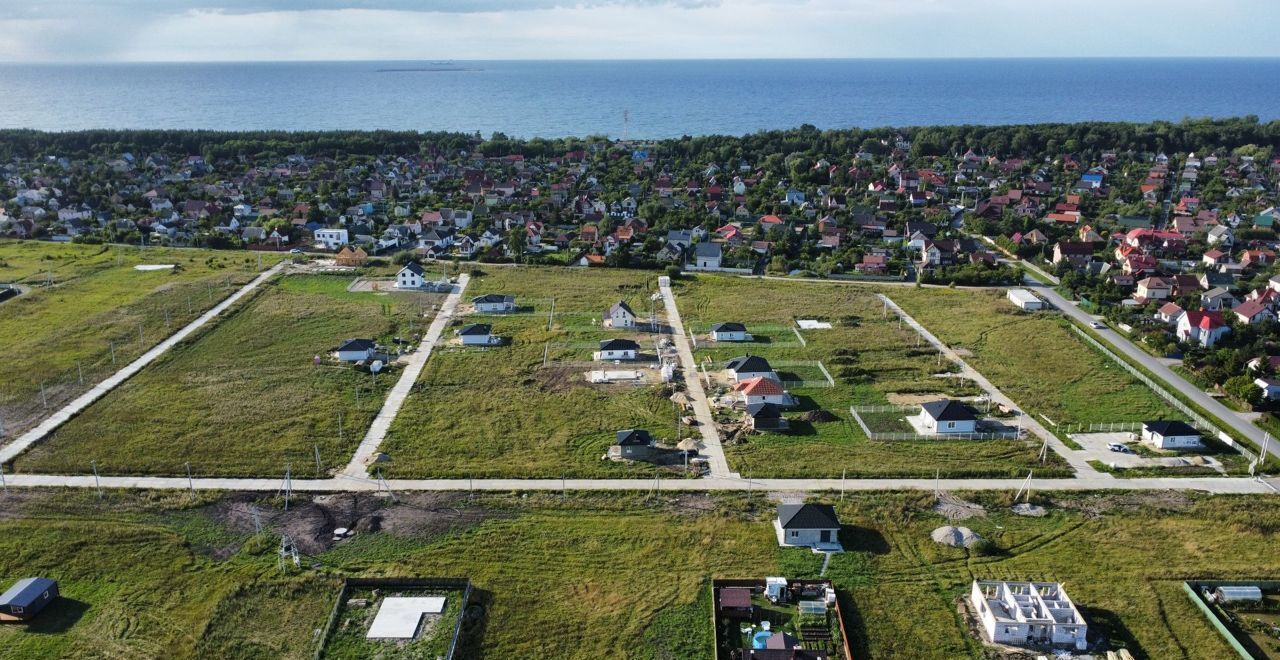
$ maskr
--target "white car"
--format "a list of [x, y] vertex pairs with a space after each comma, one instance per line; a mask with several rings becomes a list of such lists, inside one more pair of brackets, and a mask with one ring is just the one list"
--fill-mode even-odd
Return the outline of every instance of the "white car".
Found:
[[1133, 452], [1130, 448], [1125, 445], [1118, 443], [1110, 443], [1106, 446], [1110, 451], [1119, 453], [1132, 454]]
[[1100, 330], [1108, 327], [1103, 323], [1099, 321], [1093, 321], [1089, 324], [1092, 329]]

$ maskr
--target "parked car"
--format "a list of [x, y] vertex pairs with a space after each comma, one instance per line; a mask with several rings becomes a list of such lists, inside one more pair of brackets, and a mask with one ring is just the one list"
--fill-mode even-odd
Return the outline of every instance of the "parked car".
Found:
[[1101, 329], [1106, 329], [1107, 326], [1103, 323], [1099, 321], [1093, 321], [1089, 324], [1091, 328], [1100, 330]]
[[1132, 454], [1133, 452], [1130, 448], [1123, 444], [1117, 443], [1109, 443], [1107, 446], [1110, 451], [1119, 453]]
[[290, 250], [291, 255], [292, 254], [303, 254], [304, 252], [302, 249], [298, 248], [294, 248]]

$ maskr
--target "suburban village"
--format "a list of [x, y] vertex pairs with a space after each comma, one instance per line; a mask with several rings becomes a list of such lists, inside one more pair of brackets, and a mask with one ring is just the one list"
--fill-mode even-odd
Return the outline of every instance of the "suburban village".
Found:
[[[353, 141], [309, 135], [230, 138], [139, 133], [83, 150], [72, 135], [29, 135], [0, 149], [0, 333], [12, 338], [0, 401], [0, 566], [0, 655], [71, 656], [101, 643], [106, 654], [141, 657], [614, 657], [850, 660], [863, 657], [1085, 658], [1280, 657], [1280, 480], [1280, 263], [1279, 159], [1257, 122], [1079, 126], [1061, 141], [1021, 127], [772, 132], [737, 138], [530, 140], [451, 134], [390, 135]], [[61, 515], [58, 530], [40, 530], [34, 519]]]

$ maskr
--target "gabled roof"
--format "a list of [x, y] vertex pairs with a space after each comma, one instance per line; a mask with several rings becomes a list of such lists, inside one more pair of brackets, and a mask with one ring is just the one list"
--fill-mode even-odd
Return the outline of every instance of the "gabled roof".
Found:
[[922, 407], [925, 413], [937, 421], [976, 421], [976, 417], [966, 405], [954, 400], [940, 400], [924, 403]]
[[720, 257], [722, 253], [721, 245], [718, 243], [703, 241], [698, 243], [694, 247], [694, 252], [697, 257]]
[[769, 403], [748, 404], [746, 411], [748, 415], [755, 420], [772, 420], [781, 419], [782, 415], [780, 410], [775, 404]]
[[7, 590], [0, 597], [0, 605], [13, 605], [23, 607], [29, 607], [41, 597], [44, 592], [56, 586], [56, 582], [50, 579], [38, 577], [31, 577], [20, 580]]
[[616, 435], [616, 444], [622, 446], [648, 446], [653, 445], [654, 441], [651, 435], [647, 430], [641, 429], [628, 429], [618, 431]]
[[496, 294], [487, 294], [482, 296], [478, 296], [472, 299], [473, 304], [490, 303], [488, 304], [509, 303], [514, 302], [514, 296], [510, 295]]
[[420, 265], [415, 261], [411, 261], [401, 269], [401, 272], [407, 270], [415, 274], [420, 276], [424, 274], [425, 272], [421, 265]]
[[778, 518], [783, 529], [837, 529], [841, 526], [838, 517], [833, 506], [824, 504], [808, 503], [804, 504], [778, 504]]
[[1144, 430], [1163, 436], [1179, 436], [1200, 435], [1199, 431], [1182, 421], [1147, 421], [1143, 423]]
[[491, 326], [488, 324], [469, 324], [458, 330], [456, 334], [459, 336], [486, 336], [491, 334]]
[[746, 327], [744, 324], [735, 322], [724, 322], [712, 325], [711, 332], [746, 332]]
[[773, 370], [767, 360], [759, 356], [747, 355], [732, 358], [726, 365], [726, 369], [737, 372], [745, 372], [752, 373], [769, 372]]
[[786, 393], [780, 383], [770, 378], [760, 376], [735, 384], [733, 390], [742, 392], [747, 395], [756, 396], [781, 395]]
[[610, 339], [599, 342], [599, 351], [610, 351], [629, 350], [638, 351], [640, 347], [638, 343], [634, 341], [626, 339]]
[[376, 349], [375, 341], [369, 339], [355, 338], [353, 339], [348, 339], [336, 349], [341, 352], [356, 351], [364, 351]]
[[636, 316], [634, 312], [625, 301], [620, 300], [609, 308], [606, 314], [606, 318], [613, 316], [614, 312], [620, 310], [624, 311], [629, 315], [633, 317]]

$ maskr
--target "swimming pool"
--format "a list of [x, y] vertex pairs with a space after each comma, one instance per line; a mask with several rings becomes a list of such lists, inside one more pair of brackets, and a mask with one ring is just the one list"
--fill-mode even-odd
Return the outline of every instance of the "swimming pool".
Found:
[[752, 637], [752, 645], [753, 649], [765, 649], [768, 638], [774, 633], [768, 630], [756, 631]]

